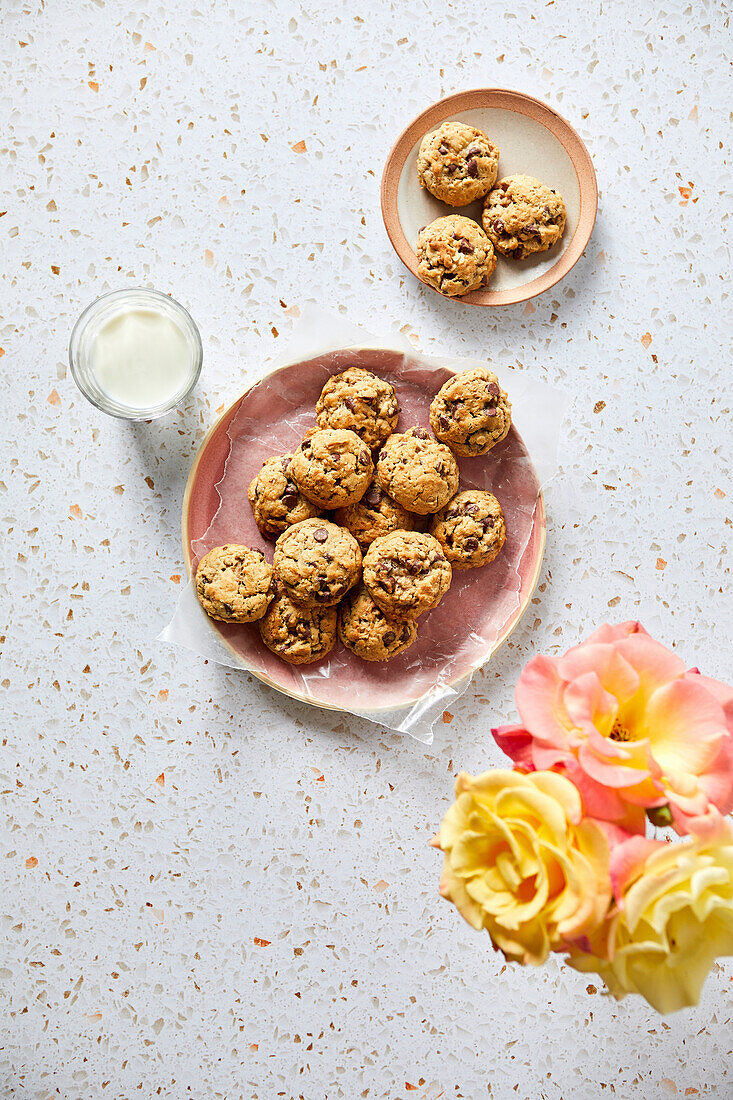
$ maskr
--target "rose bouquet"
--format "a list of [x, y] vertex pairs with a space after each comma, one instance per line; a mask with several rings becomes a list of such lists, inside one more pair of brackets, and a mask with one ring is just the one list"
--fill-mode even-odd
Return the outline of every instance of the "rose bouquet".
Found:
[[[513, 760], [514, 769], [496, 769], [475, 777], [459, 774], [452, 803], [432, 844], [445, 854], [440, 890], [474, 928], [487, 930], [495, 947], [511, 962], [542, 964], [551, 951], [563, 953], [574, 969], [598, 973], [616, 998], [637, 992], [661, 1013], [696, 1004], [707, 974], [716, 956], [733, 955], [733, 824], [727, 816], [733, 809], [733, 689], [685, 668], [684, 663], [634, 622], [604, 627], [560, 658], [536, 657], [524, 668], [515, 691], [521, 723], [492, 730], [496, 742]], [[683, 839], [677, 843], [645, 837], [647, 823], [670, 827]]]

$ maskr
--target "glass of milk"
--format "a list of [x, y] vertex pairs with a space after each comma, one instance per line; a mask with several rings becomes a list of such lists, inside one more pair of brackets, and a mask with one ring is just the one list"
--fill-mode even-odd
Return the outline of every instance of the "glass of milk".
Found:
[[131, 420], [150, 420], [161, 416], [173, 409], [189, 395], [198, 380], [202, 364], [202, 345], [198, 328], [186, 310], [175, 300], [157, 291], [141, 287], [110, 292], [101, 296], [82, 313], [72, 332], [69, 348], [71, 374], [82, 393], [99, 409], [115, 417]]

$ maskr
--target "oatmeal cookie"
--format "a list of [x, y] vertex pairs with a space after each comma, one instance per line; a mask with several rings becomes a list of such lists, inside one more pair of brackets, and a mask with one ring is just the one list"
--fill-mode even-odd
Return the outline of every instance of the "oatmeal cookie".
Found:
[[420, 231], [417, 243], [418, 275], [420, 279], [446, 296], [453, 297], [465, 295], [487, 284], [496, 267], [496, 258], [493, 246], [487, 235], [475, 221], [460, 215], [449, 215], [437, 219]]
[[372, 480], [374, 470], [370, 448], [352, 431], [344, 429], [318, 429], [302, 442], [288, 466], [288, 474], [296, 483], [301, 493], [320, 509], [327, 510], [343, 507], [360, 499]]
[[481, 129], [455, 121], [447, 121], [422, 139], [417, 160], [417, 172], [420, 185], [436, 197], [451, 206], [463, 206], [485, 196], [490, 191], [496, 180], [499, 156], [499, 149]]
[[414, 516], [390, 497], [373, 481], [360, 501], [334, 512], [334, 521], [349, 530], [358, 541], [361, 548], [365, 550], [375, 538], [395, 530], [412, 530], [414, 526]]
[[289, 464], [292, 459], [292, 453], [268, 458], [248, 487], [248, 497], [258, 529], [265, 538], [275, 539], [291, 525], [319, 515], [319, 509], [299, 492], [297, 485], [287, 474]]
[[330, 606], [304, 607], [291, 601], [284, 587], [279, 581], [274, 581], [274, 597], [266, 614], [258, 623], [261, 638], [265, 646], [284, 661], [296, 665], [311, 663], [324, 657], [335, 645], [337, 626], [337, 608]]
[[566, 223], [566, 210], [564, 201], [561, 195], [533, 177], [519, 174], [501, 179], [485, 198], [482, 219], [484, 229], [498, 253], [506, 257], [522, 259], [550, 248], [561, 238]]
[[452, 570], [439, 542], [429, 534], [397, 531], [377, 539], [372, 543], [364, 559], [364, 584], [375, 602], [387, 617], [397, 619], [413, 619], [438, 605], [450, 586]]
[[499, 501], [489, 491], [469, 490], [458, 494], [434, 517], [429, 530], [440, 544], [448, 560], [456, 571], [479, 567], [493, 561], [503, 547], [506, 537], [505, 519]]
[[251, 549], [243, 545], [228, 544], [213, 548], [202, 558], [197, 567], [195, 581], [196, 593], [203, 609], [210, 617], [221, 621], [235, 623], [249, 623], [261, 618], [265, 613], [272, 597], [271, 585], [272, 569], [261, 551]]
[[395, 390], [391, 384], [364, 369], [352, 367], [339, 374], [333, 375], [324, 386], [316, 406], [319, 428], [348, 429], [354, 432], [373, 450], [379, 447], [394, 430], [397, 424], [399, 409]]
[[323, 519], [309, 519], [287, 529], [278, 539], [275, 548], [273, 567], [276, 576], [283, 584], [291, 599], [305, 607], [336, 605], [360, 578], [362, 565], [361, 551], [355, 538], [344, 528]]
[[430, 424], [439, 440], [450, 447], [455, 454], [464, 457], [475, 456], [485, 454], [496, 444], [506, 438], [511, 426], [511, 407], [506, 394], [500, 386], [496, 374], [486, 368], [480, 367], [455, 375], [444, 383], [430, 405]]
[[415, 427], [404, 433], [394, 434], [387, 440], [378, 457], [376, 479], [381, 488], [407, 510], [421, 515], [438, 511], [457, 491], [459, 483], [459, 471], [453, 452], [423, 428]]
[[340, 605], [338, 623], [338, 636], [346, 648], [365, 661], [384, 661], [408, 648], [414, 641], [417, 635], [417, 623], [412, 620], [394, 620], [387, 618], [374, 601], [363, 585], [357, 590], [353, 590]]

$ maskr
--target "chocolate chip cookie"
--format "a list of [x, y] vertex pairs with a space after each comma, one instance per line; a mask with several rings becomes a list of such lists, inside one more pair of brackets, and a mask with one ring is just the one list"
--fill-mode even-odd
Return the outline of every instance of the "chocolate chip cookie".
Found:
[[356, 539], [344, 528], [323, 519], [309, 519], [289, 528], [278, 538], [275, 548], [273, 566], [275, 574], [282, 583], [291, 599], [305, 607], [336, 605], [360, 578], [362, 566], [362, 554]]
[[353, 431], [344, 429], [318, 429], [302, 442], [288, 466], [288, 474], [296, 483], [301, 493], [320, 509], [329, 510], [346, 506], [359, 500], [371, 482], [374, 470], [370, 448]]
[[319, 515], [319, 509], [299, 492], [297, 485], [286, 473], [293, 454], [269, 457], [248, 487], [248, 497], [258, 529], [265, 538], [275, 539], [291, 525]]
[[421, 515], [438, 511], [457, 491], [459, 483], [459, 470], [452, 451], [423, 428], [415, 427], [404, 433], [394, 434], [387, 440], [378, 457], [376, 479], [380, 487], [407, 510]]
[[449, 215], [434, 221], [419, 232], [417, 244], [418, 274], [420, 279], [446, 296], [453, 297], [465, 295], [487, 284], [496, 267], [496, 258], [492, 243], [478, 224], [470, 219], [459, 215]]
[[375, 602], [388, 618], [412, 620], [438, 605], [450, 586], [452, 570], [439, 542], [429, 534], [398, 531], [378, 538], [371, 545], [364, 559], [364, 584]]
[[227, 544], [212, 549], [200, 561], [197, 568], [195, 582], [197, 596], [204, 610], [210, 617], [221, 621], [235, 623], [249, 623], [261, 618], [265, 613], [272, 597], [272, 569], [261, 551], [251, 549], [243, 545]]
[[505, 519], [499, 501], [489, 491], [469, 490], [458, 494], [434, 517], [430, 527], [430, 532], [440, 544], [447, 559], [457, 571], [479, 567], [493, 561], [503, 547], [506, 537]]
[[340, 606], [338, 620], [338, 635], [344, 646], [361, 659], [374, 662], [386, 660], [407, 649], [414, 641], [417, 635], [417, 624], [411, 620], [394, 620], [387, 618], [363, 586], [348, 594]]
[[511, 426], [511, 407], [506, 394], [499, 385], [497, 376], [486, 368], [481, 367], [457, 374], [444, 383], [430, 405], [430, 424], [439, 440], [448, 445], [455, 454], [464, 457], [483, 455], [506, 437]]
[[395, 530], [412, 530], [414, 526], [414, 516], [390, 497], [373, 481], [360, 501], [347, 507], [336, 510], [333, 517], [335, 522], [348, 529], [357, 540], [362, 550], [366, 550], [374, 539]]
[[437, 198], [452, 206], [462, 206], [485, 196], [491, 189], [496, 179], [499, 156], [499, 149], [481, 129], [454, 121], [447, 121], [423, 138], [418, 154], [417, 163], [418, 179], [421, 185]]
[[498, 252], [505, 257], [522, 259], [550, 248], [561, 238], [566, 223], [566, 207], [561, 195], [535, 178], [520, 174], [507, 177], [499, 181], [485, 198], [482, 219], [484, 229]]
[[399, 410], [395, 389], [391, 384], [364, 369], [353, 367], [333, 376], [324, 386], [315, 408], [319, 428], [348, 429], [354, 432], [373, 450], [378, 448], [396, 428]]
[[337, 626], [337, 608], [330, 606], [304, 607], [293, 602], [280, 582], [276, 580], [274, 584], [274, 597], [267, 612], [259, 622], [260, 635], [265, 646], [284, 661], [296, 665], [311, 663], [324, 657], [335, 645]]

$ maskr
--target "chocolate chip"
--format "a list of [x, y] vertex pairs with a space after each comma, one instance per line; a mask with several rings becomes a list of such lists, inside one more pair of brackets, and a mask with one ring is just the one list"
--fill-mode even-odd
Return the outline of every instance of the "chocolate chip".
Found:
[[313, 532], [313, 536], [316, 542], [321, 543], [326, 542], [328, 537], [328, 531], [324, 528], [318, 528]]
[[422, 572], [422, 567], [418, 561], [414, 561], [409, 564], [408, 570], [411, 575], [415, 576]]
[[467, 150], [466, 157], [468, 158], [475, 157], [483, 155], [483, 151], [477, 146], [473, 146]]
[[297, 504], [299, 495], [297, 490], [288, 487], [282, 495], [281, 499], [286, 508], [290, 509], [292, 507]]
[[502, 181], [498, 186], [505, 192], [507, 191], [509, 187], [509, 183], [506, 181]]
[[347, 396], [344, 400], [344, 404], [349, 411], [354, 412], [355, 410], [355, 403], [351, 397]]
[[479, 506], [474, 503], [470, 503], [465, 506], [464, 510], [466, 514], [472, 516], [476, 514], [479, 510]]
[[500, 388], [497, 383], [492, 382], [487, 384], [486, 388], [488, 393], [496, 397], [500, 397]]
[[457, 170], [458, 165], [450, 164], [446, 166], [446, 172], [449, 174], [454, 174]]
[[375, 487], [371, 487], [365, 495], [364, 499], [367, 504], [372, 507], [378, 507], [381, 502], [381, 493], [379, 489]]
[[500, 219], [495, 219], [493, 223], [493, 228], [495, 232], [499, 234], [504, 233], [505, 229], [504, 222]]
[[370, 465], [371, 461], [370, 453], [367, 451], [362, 451], [359, 455], [358, 460], [359, 464], [364, 467], [368, 467]]
[[421, 428], [414, 428], [412, 432], [413, 436], [417, 438], [424, 439], [429, 439], [429, 433], [425, 429]]
[[458, 247], [458, 252], [465, 254], [472, 254], [474, 251], [473, 247], [467, 239], [463, 239]]
[[441, 416], [439, 419], [439, 425], [443, 431], [448, 431], [450, 427], [450, 421], [445, 417]]
[[482, 523], [484, 531], [488, 531], [489, 529], [493, 528], [495, 521], [494, 517], [490, 516], [483, 519]]
[[379, 584], [386, 592], [390, 594], [394, 593], [395, 589], [395, 581], [388, 576], [379, 579]]
[[312, 448], [311, 440], [306, 440], [300, 445], [300, 449], [304, 452], [306, 452]]
[[439, 145], [438, 151], [442, 154], [443, 154], [447, 153], [449, 148], [447, 144], [443, 142]]
[[284, 456], [281, 458], [281, 462], [282, 468], [284, 473], [287, 473], [291, 459], [291, 456]]
[[527, 230], [530, 233], [541, 239], [541, 233], [540, 226], [536, 224], [532, 224], [534, 225], [529, 226]]
[[476, 160], [472, 158], [467, 163], [467, 172], [470, 177], [475, 178], [478, 176], [478, 165]]
[[393, 631], [389, 631], [384, 634], [383, 639], [383, 643], [386, 645], [390, 645], [395, 641], [396, 637], [395, 633]]
[[497, 406], [489, 409], [488, 412], [490, 419], [496, 419], [501, 417], [501, 409]]
[[478, 548], [478, 540], [474, 537], [470, 537], [465, 540], [464, 545], [467, 550], [472, 551]]
[[550, 213], [550, 208], [547, 206], [546, 205], [543, 209], [545, 214], [549, 216], [551, 212]]

